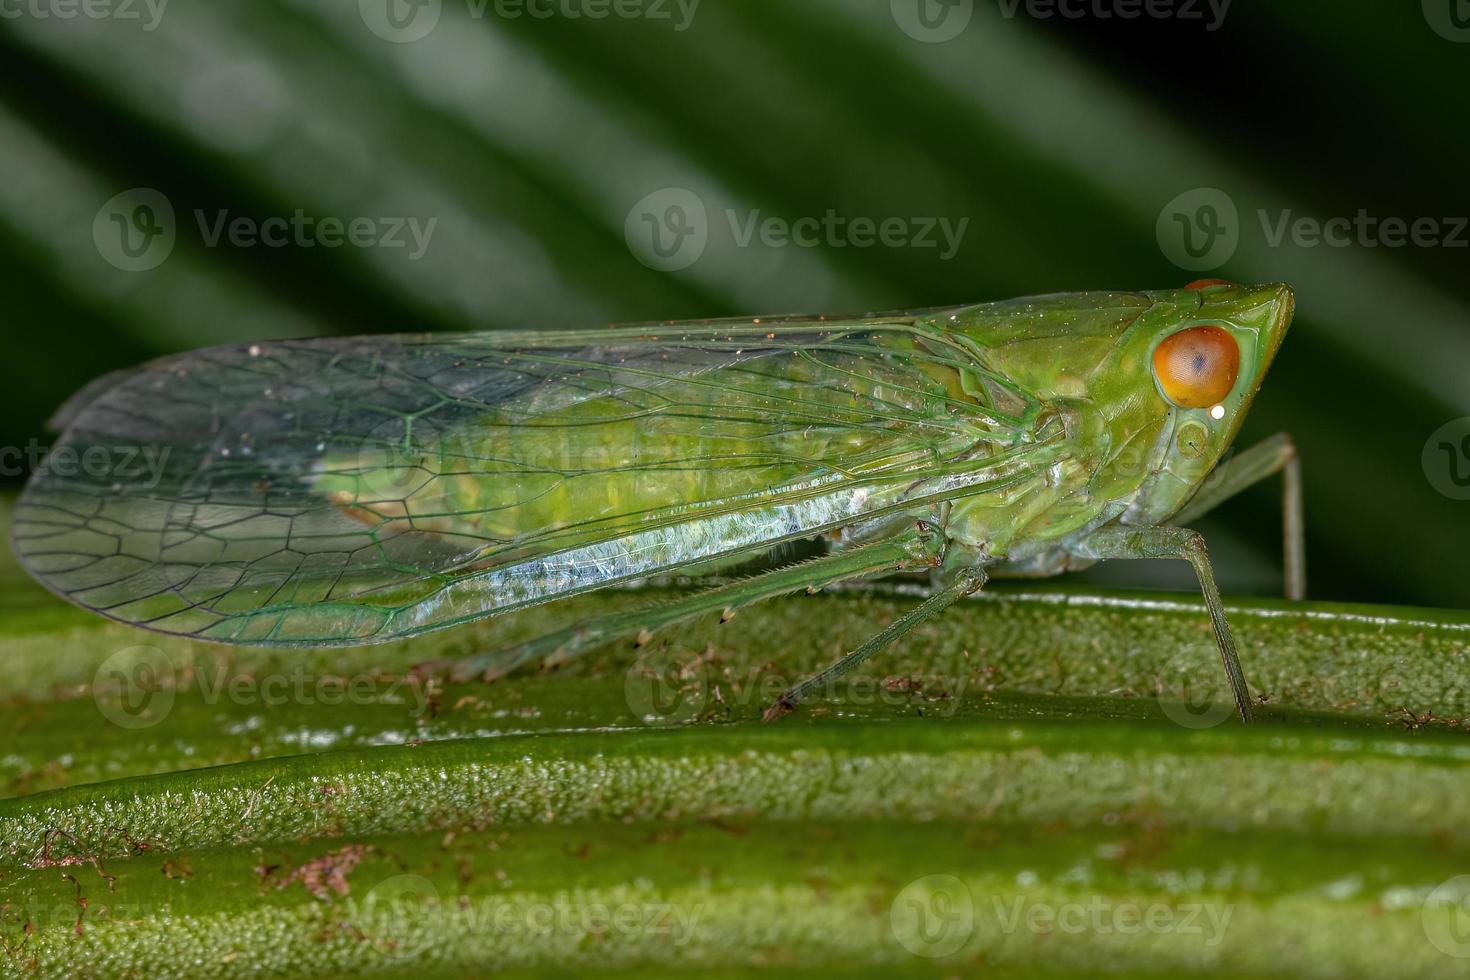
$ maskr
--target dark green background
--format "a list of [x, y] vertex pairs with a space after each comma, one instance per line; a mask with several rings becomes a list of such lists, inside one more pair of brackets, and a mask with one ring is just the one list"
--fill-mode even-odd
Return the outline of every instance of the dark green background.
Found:
[[[0, 267], [4, 287], [5, 391], [0, 397], [0, 446], [25, 446], [63, 397], [96, 374], [179, 348], [288, 335], [546, 326], [743, 313], [919, 307], [1068, 289], [1173, 287], [1202, 275], [1290, 282], [1299, 292], [1299, 320], [1245, 430], [1248, 441], [1284, 428], [1298, 436], [1305, 462], [1312, 590], [1316, 596], [1459, 606], [1470, 604], [1470, 505], [1437, 493], [1420, 463], [1425, 442], [1441, 423], [1470, 413], [1469, 248], [1270, 245], [1256, 216], [1450, 218], [1470, 214], [1470, 48], [1431, 27], [1470, 17], [1465, 0], [1236, 0], [1216, 30], [1205, 4], [1195, 19], [1010, 16], [997, 0], [975, 0], [971, 22], [954, 40], [925, 44], [900, 31], [888, 0], [702, 0], [686, 31], [673, 20], [509, 17], [446, 0], [434, 31], [413, 43], [389, 43], [368, 30], [355, 0], [173, 0], [153, 30], [140, 0], [138, 20], [59, 17], [56, 5], [8, 3], [0, 20]], [[403, 249], [206, 247], [193, 213], [438, 218], [427, 254], [411, 262]], [[970, 219], [960, 250], [947, 262], [930, 248], [734, 247], [724, 209], [768, 215]], [[692, 188], [708, 206], [711, 242], [690, 268], [666, 274], [640, 264], [625, 242], [624, 221], [643, 195], [668, 187]], [[165, 263], [145, 273], [114, 269], [93, 242], [93, 220], [110, 197], [136, 186], [162, 191], [177, 214], [177, 242]], [[1238, 208], [1234, 257], [1209, 274], [1176, 268], [1160, 246], [1155, 221], [1175, 196], [1201, 186], [1222, 189]], [[1278, 586], [1274, 486], [1229, 507], [1207, 526], [1227, 589], [1268, 592]], [[1153, 581], [1136, 567], [1111, 576]]]

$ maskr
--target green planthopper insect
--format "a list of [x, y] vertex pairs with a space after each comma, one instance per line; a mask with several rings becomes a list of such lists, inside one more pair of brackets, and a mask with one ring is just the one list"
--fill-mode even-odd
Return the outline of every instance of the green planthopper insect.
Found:
[[1269, 474], [1284, 473], [1287, 595], [1304, 593], [1299, 479], [1294, 447], [1284, 434], [1234, 457], [1225, 456], [1291, 320], [1294, 296], [1285, 285], [1241, 286], [1210, 280], [1177, 290], [1061, 294], [900, 314], [712, 320], [573, 332], [492, 332], [293, 341], [224, 347], [171, 356], [91, 384], [57, 414], [62, 437], [25, 489], [15, 511], [14, 546], [29, 572], [63, 597], [121, 622], [212, 641], [277, 646], [340, 645], [392, 640], [655, 575], [718, 573], [798, 538], [825, 541], [821, 556], [708, 588], [664, 605], [594, 619], [453, 665], [457, 675], [501, 674], [519, 664], [808, 587], [930, 568], [936, 589], [915, 609], [771, 706], [769, 719], [998, 575], [1050, 575], [1111, 558], [1178, 558], [1194, 566], [1241, 717], [1249, 721], [1252, 705], [1201, 536], [1180, 525]]

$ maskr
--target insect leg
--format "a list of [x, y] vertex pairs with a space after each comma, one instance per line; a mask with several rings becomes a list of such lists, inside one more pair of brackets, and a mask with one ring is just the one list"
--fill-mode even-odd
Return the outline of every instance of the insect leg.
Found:
[[1096, 529], [1082, 541], [1068, 547], [1069, 552], [1079, 557], [1098, 560], [1121, 559], [1169, 558], [1188, 560], [1195, 571], [1213, 626], [1218, 649], [1230, 683], [1237, 708], [1243, 722], [1252, 721], [1251, 701], [1248, 687], [1239, 663], [1234, 638], [1229, 626], [1202, 535], [1191, 529], [1175, 527], [1135, 527], [1111, 525]]
[[962, 569], [955, 582], [943, 590], [932, 595], [916, 608], [819, 673], [787, 690], [764, 712], [763, 721], [773, 721], [785, 715], [798, 703], [817, 689], [846, 673], [876, 653], [881, 651], [915, 627], [943, 611], [957, 601], [979, 590], [988, 578], [983, 568], [977, 567]]
[[704, 613], [724, 609], [733, 609], [775, 596], [859, 576], [929, 565], [923, 542], [913, 535], [905, 535], [839, 552], [714, 587], [685, 598], [630, 611], [588, 618], [572, 625], [485, 655], [421, 665], [419, 669], [426, 672], [447, 668], [456, 681], [479, 675], [490, 681], [536, 658], [558, 653], [563, 661], [599, 644], [630, 633], [651, 632]]
[[1205, 486], [1170, 522], [1185, 525], [1252, 485], [1279, 473], [1283, 475], [1283, 536], [1285, 595], [1291, 600], [1305, 599], [1306, 585], [1304, 522], [1300, 464], [1295, 444], [1287, 433], [1279, 433], [1233, 457], [1219, 467]]

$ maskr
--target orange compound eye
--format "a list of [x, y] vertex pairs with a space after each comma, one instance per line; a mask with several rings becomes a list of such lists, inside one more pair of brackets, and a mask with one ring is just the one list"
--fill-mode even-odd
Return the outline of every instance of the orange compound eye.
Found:
[[1153, 360], [1154, 373], [1165, 396], [1175, 405], [1182, 408], [1201, 408], [1213, 406], [1223, 400], [1232, 390], [1239, 373], [1240, 353], [1236, 341], [1227, 330], [1216, 326], [1196, 326], [1181, 330], [1165, 338], [1154, 351]]

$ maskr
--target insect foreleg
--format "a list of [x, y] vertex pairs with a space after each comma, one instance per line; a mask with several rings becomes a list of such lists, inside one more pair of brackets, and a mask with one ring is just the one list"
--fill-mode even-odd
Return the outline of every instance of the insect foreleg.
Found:
[[1249, 487], [1280, 472], [1283, 477], [1283, 541], [1285, 594], [1288, 599], [1305, 599], [1306, 587], [1304, 521], [1300, 465], [1296, 445], [1287, 433], [1278, 433], [1228, 460], [1218, 467], [1198, 493], [1170, 522], [1185, 525]]
[[556, 655], [558, 660], [570, 659], [583, 651], [623, 635], [655, 631], [708, 612], [738, 608], [770, 597], [876, 573], [928, 567], [931, 544], [912, 533], [846, 550], [710, 588], [687, 597], [639, 609], [593, 617], [491, 653], [463, 659], [421, 665], [420, 670], [429, 671], [447, 668], [456, 681], [480, 675], [490, 681], [536, 658]]
[[1068, 551], [1079, 557], [1093, 560], [1171, 558], [1189, 561], [1195, 571], [1213, 626], [1216, 641], [1242, 721], [1249, 722], [1252, 718], [1250, 694], [1239, 662], [1233, 635], [1230, 629], [1202, 536], [1197, 531], [1176, 527], [1137, 527], [1110, 525], [1095, 530], [1082, 541], [1068, 546]]
[[942, 612], [957, 601], [983, 588], [987, 577], [983, 567], [963, 568], [954, 582], [943, 590], [932, 595], [916, 608], [819, 673], [789, 689], [764, 712], [763, 719], [768, 722], [780, 718], [811, 693], [853, 669], [868, 658], [884, 649], [918, 625]]

